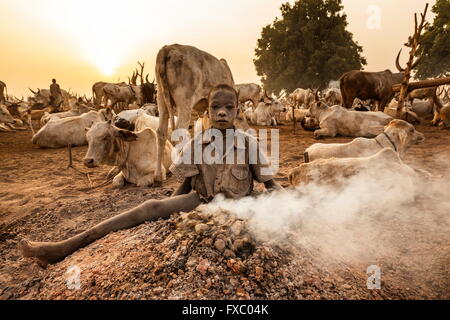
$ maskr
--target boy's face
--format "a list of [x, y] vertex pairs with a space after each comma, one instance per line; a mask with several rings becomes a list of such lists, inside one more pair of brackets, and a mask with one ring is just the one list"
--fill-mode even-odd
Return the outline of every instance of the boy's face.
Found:
[[228, 129], [233, 127], [234, 123], [237, 113], [237, 99], [235, 93], [229, 90], [218, 90], [213, 92], [209, 100], [209, 118], [210, 116], [211, 127], [218, 129]]

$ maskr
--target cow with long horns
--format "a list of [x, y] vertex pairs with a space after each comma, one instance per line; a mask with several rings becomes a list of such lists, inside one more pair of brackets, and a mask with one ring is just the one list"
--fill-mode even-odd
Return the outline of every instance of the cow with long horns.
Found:
[[[399, 63], [400, 50], [396, 59], [396, 66], [399, 71], [398, 73], [392, 73], [389, 69], [379, 72], [368, 72], [357, 70], [352, 70], [343, 74], [340, 79], [340, 86], [342, 97], [344, 107], [349, 109], [352, 107], [353, 101], [356, 97], [362, 100], [372, 99], [378, 101], [378, 110], [383, 112], [387, 104], [391, 101], [395, 94], [392, 88], [393, 85], [401, 83], [404, 76], [404, 70]], [[411, 66], [412, 69], [416, 67], [420, 59]]]

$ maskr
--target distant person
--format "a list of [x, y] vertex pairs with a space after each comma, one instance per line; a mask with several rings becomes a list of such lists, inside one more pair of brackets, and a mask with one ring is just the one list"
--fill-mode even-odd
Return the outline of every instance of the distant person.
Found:
[[54, 107], [59, 107], [62, 97], [61, 90], [59, 84], [56, 83], [56, 79], [52, 79], [52, 83], [50, 86], [50, 96], [51, 94], [50, 100], [50, 104]]

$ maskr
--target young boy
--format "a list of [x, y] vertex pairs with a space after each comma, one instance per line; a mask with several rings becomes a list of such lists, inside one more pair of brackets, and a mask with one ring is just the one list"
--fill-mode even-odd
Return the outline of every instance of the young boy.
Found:
[[[255, 145], [256, 139], [239, 130], [235, 131], [233, 123], [238, 111], [238, 94], [235, 89], [227, 85], [219, 85], [211, 89], [208, 98], [208, 103], [210, 122], [212, 129], [216, 129], [225, 137], [229, 138], [232, 133], [231, 139], [217, 139], [196, 137], [189, 142], [180, 154], [180, 159], [173, 164], [171, 169], [178, 177], [183, 179], [182, 183], [170, 198], [159, 200], [149, 200], [134, 208], [114, 216], [79, 234], [66, 240], [57, 242], [31, 242], [24, 239], [20, 241], [19, 246], [24, 256], [37, 258], [40, 264], [45, 265], [59, 261], [79, 249], [112, 232], [136, 226], [146, 221], [152, 221], [161, 218], [169, 218], [171, 214], [178, 212], [189, 212], [202, 203], [210, 202], [219, 192], [230, 198], [240, 198], [251, 194], [253, 190], [253, 180], [263, 183], [267, 189], [281, 189], [280, 185], [273, 180], [269, 164], [264, 154], [259, 151], [257, 147], [252, 149], [250, 145]], [[217, 159], [224, 161], [194, 161], [199, 156], [198, 151], [202, 154], [206, 151], [221, 149], [225, 151]]]

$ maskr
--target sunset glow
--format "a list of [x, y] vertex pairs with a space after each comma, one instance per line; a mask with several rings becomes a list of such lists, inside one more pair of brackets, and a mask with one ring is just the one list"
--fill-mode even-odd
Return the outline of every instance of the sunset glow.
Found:
[[[0, 31], [3, 45], [0, 54], [0, 76], [8, 85], [9, 91], [19, 96], [27, 93], [27, 87], [48, 87], [50, 79], [54, 77], [65, 87], [84, 93], [90, 92], [92, 84], [97, 81], [115, 81], [119, 78], [123, 80], [130, 76], [139, 61], [146, 61], [146, 72], [153, 79], [156, 54], [162, 46], [173, 43], [190, 44], [228, 61], [237, 82], [260, 82], [253, 64], [254, 50], [262, 28], [280, 15], [279, 6], [286, 1], [263, 0], [232, 0], [223, 2], [202, 0], [190, 1], [169, 0], [165, 1], [133, 0], [125, 2], [114, 0], [2, 0], [0, 4]], [[394, 63], [395, 54], [406, 40], [413, 27], [413, 13], [423, 10], [426, 0], [395, 0], [364, 1], [343, 0], [344, 10], [348, 17], [349, 29], [354, 35], [354, 39], [363, 46], [363, 54], [368, 60], [367, 70], [382, 70], [389, 68], [395, 70]], [[373, 21], [380, 21], [380, 26], [368, 28], [368, 14], [378, 10], [368, 10], [370, 5], [379, 5], [381, 16]], [[396, 14], [401, 6], [403, 15]], [[407, 60], [405, 53], [400, 62]], [[435, 1], [429, 1], [431, 7]]]

